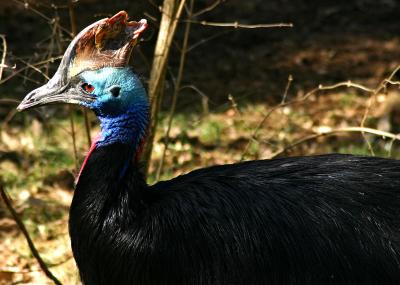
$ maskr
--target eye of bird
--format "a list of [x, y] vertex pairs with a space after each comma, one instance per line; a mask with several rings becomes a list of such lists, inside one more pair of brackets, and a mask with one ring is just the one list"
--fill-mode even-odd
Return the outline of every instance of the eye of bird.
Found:
[[84, 82], [81, 86], [81, 89], [86, 93], [90, 94], [93, 93], [94, 89], [95, 90], [94, 86], [85, 82], [85, 84]]

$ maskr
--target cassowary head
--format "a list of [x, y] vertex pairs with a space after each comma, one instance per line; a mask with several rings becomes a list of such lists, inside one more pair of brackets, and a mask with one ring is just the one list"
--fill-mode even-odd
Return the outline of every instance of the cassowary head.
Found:
[[138, 78], [127, 65], [130, 57], [131, 52], [136, 43], [139, 36], [147, 27], [147, 21], [142, 19], [138, 22], [128, 22], [128, 16], [125, 11], [121, 11], [112, 17], [100, 20], [87, 27], [76, 36], [67, 49], [55, 74], [48, 83], [30, 92], [18, 106], [19, 111], [52, 103], [67, 103], [78, 104], [94, 110], [99, 117], [117, 117], [132, 109], [147, 106], [147, 99], [145, 91]]

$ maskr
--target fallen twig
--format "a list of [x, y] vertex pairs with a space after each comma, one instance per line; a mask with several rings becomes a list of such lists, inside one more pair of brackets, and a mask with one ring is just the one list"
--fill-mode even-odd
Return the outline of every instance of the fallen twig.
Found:
[[34, 244], [25, 226], [15, 210], [12, 205], [12, 203], [6, 192], [2, 179], [0, 177], [0, 194], [7, 208], [10, 212], [12, 216], [25, 238], [32, 254], [39, 264], [40, 267], [47, 277], [53, 281], [56, 285], [62, 285], [62, 284], [51, 272], [48, 268], [48, 267], [41, 257]]

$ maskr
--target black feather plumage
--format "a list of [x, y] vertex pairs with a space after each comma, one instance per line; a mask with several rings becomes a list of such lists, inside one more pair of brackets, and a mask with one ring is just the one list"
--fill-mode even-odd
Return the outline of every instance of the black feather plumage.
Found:
[[399, 284], [400, 278], [400, 161], [387, 159], [346, 155], [328, 155], [256, 161], [205, 168], [148, 187], [133, 159], [124, 177], [118, 177], [132, 147], [124, 144], [114, 144], [96, 148], [89, 158], [78, 182], [70, 214], [70, 231], [73, 250], [84, 284], [138, 284], [170, 285], [185, 284], [353, 284]]

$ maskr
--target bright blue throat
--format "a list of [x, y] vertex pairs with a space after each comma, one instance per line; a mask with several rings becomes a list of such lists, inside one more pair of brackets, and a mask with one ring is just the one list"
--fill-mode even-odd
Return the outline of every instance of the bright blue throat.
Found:
[[148, 106], [144, 104], [142, 105], [136, 105], [120, 115], [116, 116], [98, 115], [101, 125], [101, 135], [97, 142], [97, 146], [104, 146], [117, 143], [132, 145], [133, 150], [137, 150], [140, 146], [144, 139], [147, 131], [149, 116]]

